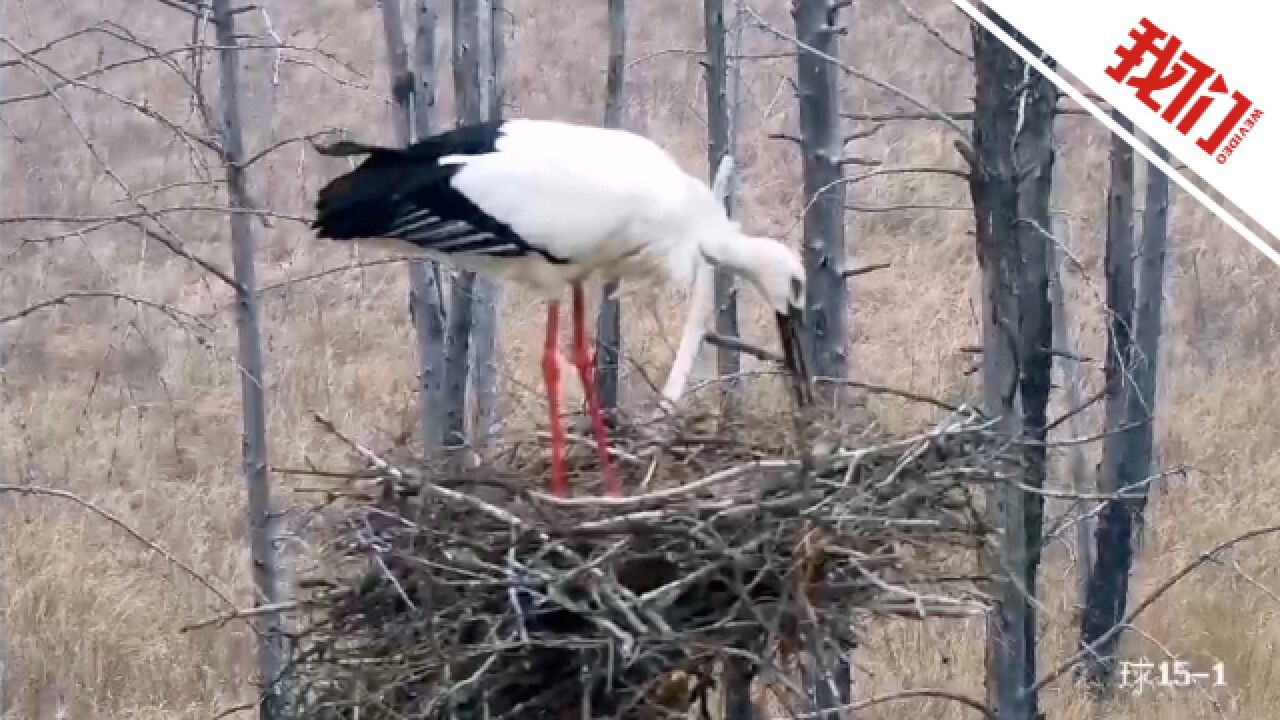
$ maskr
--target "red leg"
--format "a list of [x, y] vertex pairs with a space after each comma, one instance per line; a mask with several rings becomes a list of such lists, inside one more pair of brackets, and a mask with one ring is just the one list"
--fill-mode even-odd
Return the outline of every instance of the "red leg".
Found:
[[613, 497], [621, 494], [620, 484], [608, 452], [609, 445], [606, 427], [598, 403], [592, 358], [586, 343], [583, 290], [580, 284], [573, 284], [573, 329], [574, 359], [580, 375], [591, 419], [604, 479], [605, 492]]
[[556, 350], [558, 335], [559, 305], [558, 301], [548, 302], [548, 311], [546, 323], [546, 335], [542, 365], [547, 392], [550, 411], [550, 425], [552, 452], [552, 474], [550, 487], [552, 494], [562, 497], [567, 496], [567, 482], [564, 461], [564, 435], [560, 420], [559, 387], [559, 368], [557, 363]]

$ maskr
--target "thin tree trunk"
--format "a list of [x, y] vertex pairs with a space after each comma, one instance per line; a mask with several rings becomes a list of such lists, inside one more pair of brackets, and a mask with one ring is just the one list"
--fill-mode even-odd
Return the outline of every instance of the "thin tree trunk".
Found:
[[[619, 287], [617, 281], [608, 281], [603, 285], [600, 307], [597, 318], [596, 345], [596, 381], [602, 412], [612, 416], [618, 405], [620, 364], [622, 344], [620, 301], [614, 295]], [[608, 0], [608, 59], [605, 90], [604, 124], [608, 127], [621, 127], [626, 49], [626, 0]]]
[[[983, 278], [983, 375], [985, 411], [998, 422], [994, 430], [1009, 437], [1043, 438], [1051, 368], [1052, 310], [1049, 300], [1049, 254], [1048, 213], [1053, 161], [1052, 123], [1056, 89], [976, 22], [972, 27], [976, 71], [973, 174], [970, 182], [975, 211], [978, 258]], [[1001, 534], [989, 560], [996, 577], [991, 591], [995, 604], [989, 617], [986, 656], [988, 700], [1001, 720], [1033, 720], [1038, 716], [1037, 698], [1024, 690], [1034, 681], [1036, 645], [1034, 604], [1042, 522], [1042, 497], [1010, 484], [992, 488], [988, 500], [991, 523]], [[1031, 485], [1043, 484], [1045, 472], [1043, 446], [1032, 442], [1020, 468], [1010, 468]]]
[[[739, 50], [732, 48], [726, 20], [725, 0], [704, 0], [704, 23], [706, 50], [709, 171], [713, 179], [723, 157], [735, 152], [736, 111], [737, 89], [733, 87], [738, 61], [731, 58]], [[717, 267], [714, 277], [715, 331], [725, 337], [740, 337], [738, 317], [736, 284], [732, 275]], [[722, 382], [721, 415], [730, 416], [740, 384], [734, 379], [740, 370], [740, 358], [738, 352], [725, 348], [717, 348], [717, 372]], [[732, 178], [725, 200], [726, 211], [731, 213], [733, 201]]]
[[[1114, 449], [1104, 445], [1104, 468], [1099, 480], [1100, 492], [1127, 494], [1125, 499], [1108, 501], [1098, 518], [1096, 560], [1090, 579], [1080, 642], [1091, 644], [1122, 620], [1126, 610], [1129, 578], [1134, 560], [1135, 535], [1139, 532], [1148, 497], [1153, 453], [1153, 419], [1155, 412], [1159, 346], [1163, 309], [1163, 290], [1169, 201], [1168, 180], [1156, 167], [1148, 166], [1141, 246], [1138, 252], [1137, 290], [1132, 318], [1133, 340], [1128, 356], [1127, 376], [1120, 388], [1124, 401], [1116, 425], [1108, 425], [1108, 444], [1115, 438]], [[1115, 655], [1121, 633], [1116, 633], [1086, 658], [1086, 677], [1092, 687], [1101, 694], [1111, 687], [1115, 670]]]
[[[445, 442], [447, 446], [458, 447], [466, 443], [467, 384], [470, 373], [469, 365], [477, 282], [476, 273], [463, 271], [457, 274], [452, 284], [447, 326], [444, 396]], [[485, 111], [480, 63], [480, 25], [479, 0], [453, 0], [452, 11], [453, 75], [459, 120], [462, 124], [483, 122]]]
[[[1022, 481], [1035, 489], [1044, 489], [1047, 477], [1047, 415], [1052, 386], [1053, 346], [1052, 306], [1050, 301], [1049, 272], [1054, 239], [1049, 230], [1054, 158], [1053, 130], [1058, 91], [1052, 83], [1023, 64], [1023, 80], [1016, 110], [1020, 132], [1016, 135], [1015, 166], [1020, 172], [1018, 192], [1018, 241], [1022, 264], [1019, 291], [1019, 386], [1023, 432], [1030, 441], [1023, 449], [1025, 468]], [[1044, 541], [1044, 495], [1034, 491], [1024, 495], [1026, 561], [1021, 582], [1033, 598], [1037, 596], [1038, 573]], [[1037, 672], [1035, 603], [1028, 603], [1024, 633], [1028, 640], [1022, 678], [1028, 687], [1036, 681]], [[1030, 717], [1038, 717], [1037, 698], [1028, 698]]]
[[[1159, 370], [1160, 337], [1162, 332], [1164, 287], [1168, 240], [1168, 227], [1170, 196], [1168, 178], [1155, 166], [1148, 162], [1141, 239], [1138, 255], [1139, 262], [1137, 302], [1135, 321], [1135, 376], [1136, 396], [1131, 402], [1130, 417], [1142, 425], [1134, 431], [1135, 439], [1131, 447], [1130, 463], [1124, 468], [1125, 486], [1142, 483], [1136, 490], [1137, 498], [1132, 502], [1135, 535], [1141, 536], [1144, 524], [1146, 505], [1152, 486], [1144, 482], [1154, 471], [1154, 430]], [[1155, 148], [1160, 158], [1168, 159], [1163, 148]]]
[[[1075, 355], [1076, 344], [1069, 327], [1069, 313], [1066, 306], [1062, 261], [1064, 253], [1055, 244], [1051, 246], [1052, 255], [1049, 266], [1054, 348]], [[1083, 604], [1086, 592], [1088, 575], [1093, 565], [1092, 519], [1083, 513], [1075, 523], [1075, 550], [1079, 567], [1078, 602]], [[1082, 496], [1092, 493], [1084, 450], [1080, 445], [1072, 445], [1066, 449], [1066, 470], [1073, 493]], [[1066, 409], [1069, 413], [1083, 405], [1084, 383], [1078, 362], [1068, 359], [1061, 362]], [[1066, 420], [1069, 437], [1083, 437], [1086, 433], [1081, 413], [1074, 413]], [[1052, 231], [1062, 247], [1069, 247], [1066, 224], [1060, 221], [1055, 223]]]
[[[804, 216], [803, 253], [807, 277], [805, 344], [815, 376], [842, 378], [847, 373], [846, 287], [842, 272], [846, 259], [844, 209], [846, 195], [841, 160], [844, 145], [840, 117], [839, 67], [814, 54], [800, 50], [797, 60], [800, 134], [803, 160], [804, 196], [808, 209]], [[833, 57], [839, 57], [838, 6], [829, 0], [793, 0], [792, 11], [797, 37], [805, 45]], [[838, 400], [838, 384], [824, 383], [818, 387], [832, 405]]]
[[[430, 114], [434, 101], [434, 17], [427, 0], [419, 0], [418, 21], [414, 53], [415, 69], [410, 69], [408, 48], [405, 41], [400, 0], [381, 0], [382, 16], [393, 102], [393, 126], [398, 144], [405, 145], [430, 132]], [[440, 446], [441, 419], [436, 414], [439, 406], [437, 400], [443, 361], [443, 314], [439, 303], [440, 295], [431, 261], [415, 261], [409, 265], [409, 308], [415, 331], [418, 365], [420, 433], [427, 451]]]
[[[1127, 437], [1113, 432], [1125, 423], [1132, 357], [1132, 337], [1135, 297], [1134, 234], [1134, 152], [1121, 137], [1112, 136], [1110, 156], [1110, 175], [1107, 199], [1107, 225], [1105, 258], [1107, 330], [1107, 342], [1104, 369], [1105, 413], [1104, 427], [1109, 433], [1103, 442], [1102, 456], [1098, 470], [1098, 485], [1101, 492], [1114, 491], [1126, 450]], [[1110, 504], [1099, 514], [1096, 533], [1097, 563], [1091, 570], [1085, 596], [1081, 624], [1081, 642], [1089, 644], [1111, 628], [1127, 589], [1127, 577], [1119, 577], [1111, 564], [1127, 564], [1118, 555], [1132, 550], [1114, 546], [1121, 536], [1127, 536], [1129, 517], [1120, 504]], [[1111, 674], [1109, 654], [1099, 652], [1086, 658], [1083, 667], [1086, 677], [1096, 690], [1105, 685]], [[1117, 114], [1114, 119], [1125, 129], [1133, 128], [1127, 119]]]
[[[409, 307], [414, 324], [419, 364], [420, 419], [425, 447], [428, 451], [444, 446], [445, 415], [443, 411], [442, 392], [445, 370], [445, 313], [443, 280], [438, 265], [432, 261], [422, 260], [409, 263], [410, 296]], [[413, 116], [414, 140], [426, 138], [436, 130], [435, 110], [437, 76], [435, 62], [436, 36], [438, 17], [433, 7], [434, 0], [417, 0], [415, 37], [413, 53]]]
[[[845, 211], [846, 188], [843, 182], [840, 69], [826, 59], [800, 48], [797, 55], [797, 84], [804, 193], [807, 208], [803, 221], [803, 258], [807, 277], [803, 344], [812, 363], [811, 372], [818, 377], [844, 378], [847, 372], [846, 281], [842, 274], [846, 258]], [[803, 45], [831, 57], [840, 57], [840, 4], [827, 0], [793, 0], [791, 8], [796, 36]], [[846, 658], [839, 657], [828, 667], [820, 643], [814, 643], [810, 688], [820, 711], [839, 706], [851, 688], [850, 668]], [[818, 385], [823, 400], [832, 407], [837, 406], [841, 393], [835, 382]], [[843, 712], [821, 713], [823, 719], [843, 716]]]
[[[493, 279], [485, 276], [477, 276], [474, 288], [474, 315], [472, 355], [475, 407], [472, 437], [474, 443], [483, 444], [493, 433], [498, 415], [498, 306], [502, 300], [503, 286]], [[480, 28], [485, 29], [480, 45], [483, 49], [480, 65], [483, 76], [482, 85], [486, 120], [501, 120], [504, 97], [502, 62], [505, 54], [505, 40], [503, 32], [506, 12], [504, 0], [487, 0], [487, 13], [484, 2], [480, 3]]]
[[[259, 324], [251, 217], [247, 212], [232, 212], [229, 219], [237, 303], [238, 359], [241, 380], [244, 472], [248, 498], [247, 514], [256, 606], [277, 604], [283, 600], [283, 585], [275, 543], [277, 526], [271, 507], [268, 465], [264, 364]], [[230, 0], [213, 0], [212, 9], [219, 50], [219, 83], [222, 112], [223, 149], [229, 204], [234, 211], [252, 208], [244, 167], [243, 130], [240, 102], [238, 43]], [[259, 717], [270, 720], [282, 717], [288, 688], [283, 675], [287, 658], [282, 615], [278, 612], [267, 612], [254, 617], [258, 633], [258, 662], [263, 691]]]

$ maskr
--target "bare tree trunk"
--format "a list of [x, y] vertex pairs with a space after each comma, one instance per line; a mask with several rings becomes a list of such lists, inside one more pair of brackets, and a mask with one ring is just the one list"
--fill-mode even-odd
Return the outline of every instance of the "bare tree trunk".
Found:
[[[734, 154], [735, 146], [737, 88], [733, 86], [739, 62], [731, 57], [739, 51], [732, 47], [726, 20], [725, 0], [704, 0], [704, 23], [706, 50], [709, 172], [713, 178], [723, 158]], [[737, 292], [733, 276], [717, 267], [714, 274], [715, 331], [723, 337], [740, 337], [737, 307]], [[721, 411], [724, 416], [731, 415], [739, 384], [734, 378], [740, 371], [740, 358], [736, 351], [722, 347], [717, 349], [717, 372], [722, 382]], [[731, 213], [733, 200], [732, 177], [726, 195], [726, 211]]]
[[[484, 443], [494, 430], [498, 413], [498, 370], [497, 366], [498, 320], [497, 308], [502, 298], [503, 286], [491, 278], [480, 276], [475, 279], [473, 303], [475, 303], [472, 348], [473, 382], [475, 405], [472, 439], [476, 443]], [[487, 0], [487, 13], [484, 0], [479, 5], [479, 28], [488, 32], [482, 32], [480, 65], [482, 76], [482, 103], [485, 108], [485, 120], [501, 120], [504, 97], [502, 62], [505, 54], [505, 40], [503, 32], [506, 12], [504, 0]]]
[[[459, 272], [452, 283], [447, 328], [444, 395], [445, 443], [449, 446], [463, 446], [466, 441], [467, 382], [471, 373], [469, 368], [477, 279], [474, 272]], [[476, 123], [484, 120], [484, 109], [480, 60], [480, 0], [453, 0], [452, 12], [453, 76], [460, 123]]]
[[[242, 396], [244, 472], [248, 498], [247, 514], [256, 606], [277, 604], [283, 600], [284, 590], [275, 543], [277, 535], [276, 520], [271, 510], [266, 425], [264, 363], [260, 332], [254, 260], [254, 241], [250, 214], [234, 211], [229, 218], [237, 302], [238, 357]], [[252, 207], [244, 166], [243, 131], [240, 102], [238, 43], [230, 0], [213, 0], [212, 9], [219, 50], [219, 83], [222, 112], [223, 151], [230, 208], [241, 211]], [[263, 690], [259, 716], [265, 720], [281, 718], [288, 690], [284, 674], [287, 650], [281, 613], [267, 612], [254, 617], [259, 636], [258, 661]]]
[[[434, 103], [434, 41], [435, 19], [428, 0], [418, 0], [418, 23], [414, 52], [414, 69], [410, 69], [408, 48], [405, 41], [400, 0], [382, 0], [381, 5], [393, 102], [393, 124], [398, 144], [406, 145], [430, 132], [431, 122], [430, 114]], [[432, 261], [422, 260], [409, 264], [409, 311], [414, 324], [419, 368], [419, 423], [424, 446], [428, 451], [441, 445], [442, 418], [438, 417], [440, 378], [443, 372], [443, 313], [440, 304], [441, 295]]]
[[[1076, 344], [1069, 328], [1069, 314], [1066, 306], [1062, 262], [1063, 251], [1057, 249], [1057, 243], [1069, 248], [1066, 223], [1056, 222], [1052, 231], [1057, 241], [1050, 249], [1052, 255], [1049, 266], [1054, 347], [1074, 356]], [[1084, 437], [1085, 429], [1081, 413], [1072, 411], [1082, 406], [1084, 384], [1078, 363], [1068, 359], [1061, 363], [1067, 412], [1074, 413], [1066, 420], [1069, 437]], [[1093, 565], [1092, 525], [1091, 518], [1083, 514], [1075, 524], [1075, 548], [1079, 570], [1078, 602], [1083, 603], [1086, 593], [1088, 575]], [[1078, 445], [1072, 445], [1066, 449], [1067, 473], [1073, 493], [1081, 496], [1093, 493], [1083, 448]]]
[[[1104, 450], [1104, 468], [1099, 479], [1099, 490], [1105, 493], [1126, 493], [1126, 499], [1108, 501], [1098, 519], [1096, 561], [1090, 576], [1080, 642], [1090, 645], [1122, 620], [1126, 610], [1129, 576], [1133, 566], [1135, 535], [1139, 532], [1148, 497], [1153, 453], [1153, 419], [1155, 414], [1159, 345], [1163, 311], [1163, 290], [1169, 201], [1168, 180], [1156, 167], [1148, 166], [1141, 245], [1138, 252], [1137, 292], [1132, 319], [1133, 341], [1126, 356], [1128, 376], [1119, 387], [1124, 403], [1116, 426], [1108, 424], [1109, 435]], [[1085, 676], [1096, 692], [1110, 688], [1115, 673], [1115, 654], [1121, 633], [1116, 633], [1086, 657]], [[1113, 437], [1116, 447], [1110, 448]]]
[[[1132, 356], [1132, 336], [1135, 300], [1134, 231], [1134, 152], [1121, 137], [1113, 136], [1110, 153], [1110, 175], [1107, 199], [1107, 225], [1105, 258], [1107, 330], [1107, 342], [1104, 368], [1105, 414], [1104, 426], [1109, 434], [1104, 440], [1102, 456], [1098, 471], [1098, 485], [1101, 492], [1113, 491], [1126, 450], [1125, 445], [1129, 438], [1113, 432], [1125, 423]], [[1095, 566], [1091, 571], [1085, 594], [1080, 641], [1087, 644], [1097, 639], [1114, 624], [1115, 608], [1127, 591], [1127, 576], [1116, 580], [1115, 571]], [[1120, 503], [1106, 506], [1099, 516], [1097, 530], [1097, 563], [1114, 564], [1121, 549], [1112, 546], [1119, 536], [1128, 535], [1128, 530], [1118, 527], [1129, 520]], [[1086, 677], [1097, 690], [1105, 685], [1112, 671], [1107, 666], [1112, 662], [1105, 654], [1089, 654], [1083, 667]], [[1118, 114], [1114, 117], [1123, 128], [1130, 130], [1133, 124]]]
[[[1049, 300], [1049, 244], [1053, 241], [1047, 230], [1053, 156], [1052, 125], [1056, 89], [976, 22], [972, 27], [976, 74], [974, 152], [971, 185], [975, 211], [978, 259], [983, 275], [983, 362], [984, 406], [989, 417], [998, 418], [996, 431], [1009, 437], [1043, 438], [1051, 368], [1052, 310]], [[1002, 720], [1033, 720], [1038, 716], [1037, 699], [1025, 690], [1034, 682], [1036, 645], [1034, 604], [1043, 512], [1041, 496], [1010, 484], [993, 488], [987, 502], [992, 524], [1001, 534], [992, 558], [994, 607], [989, 617], [986, 661], [989, 704]], [[1044, 447], [1032, 442], [1018, 475], [1031, 485], [1043, 484], [1045, 469]]]
[[[1168, 178], [1155, 166], [1148, 162], [1144, 203], [1141, 242], [1138, 252], [1139, 266], [1135, 334], [1134, 382], [1136, 393], [1130, 404], [1130, 418], [1142, 425], [1135, 429], [1129, 462], [1124, 467], [1124, 487], [1140, 484], [1135, 490], [1137, 497], [1132, 503], [1135, 534], [1140, 535], [1144, 525], [1146, 505], [1152, 485], [1145, 481], [1154, 471], [1154, 417], [1156, 412], [1160, 343], [1162, 328], [1165, 273], [1168, 241], [1168, 227], [1170, 196]], [[1164, 149], [1157, 147], [1156, 151], [1161, 159], [1168, 159]]]
[[[1053, 129], [1058, 92], [1055, 86], [1028, 66], [1022, 64], [1023, 80], [1014, 110], [1021, 130], [1016, 136], [1015, 165], [1019, 173], [1017, 233], [1022, 265], [1019, 291], [1019, 386], [1023, 432], [1030, 441], [1023, 449], [1025, 459], [1023, 482], [1037, 489], [1044, 488], [1047, 477], [1047, 415], [1052, 386], [1053, 348], [1052, 306], [1050, 301], [1049, 274], [1054, 239], [1049, 229], [1054, 157]], [[1032, 598], [1037, 596], [1038, 573], [1044, 541], [1044, 495], [1033, 491], [1024, 495], [1026, 560], [1021, 581]], [[1029, 601], [1023, 634], [1029, 639], [1023, 668], [1025, 684], [1034, 684], [1037, 674], [1035, 605]], [[1028, 698], [1030, 718], [1039, 715], [1037, 698]]]
[[[804, 195], [808, 208], [804, 216], [803, 254], [807, 277], [805, 344], [815, 376], [843, 378], [847, 373], [846, 287], [842, 272], [846, 259], [845, 236], [845, 188], [841, 161], [844, 146], [840, 117], [839, 68], [821, 57], [800, 49], [797, 60], [800, 135], [803, 159]], [[798, 39], [807, 46], [832, 57], [840, 57], [838, 24], [839, 4], [830, 0], [793, 0], [792, 12]], [[839, 396], [838, 385], [826, 383], [818, 386], [833, 405]]]
[[[793, 0], [791, 9], [798, 46], [796, 78], [805, 203], [802, 255], [807, 275], [803, 340], [814, 376], [842, 378], [847, 374], [846, 281], [842, 274], [846, 258], [845, 219], [846, 188], [843, 179], [843, 133], [841, 125], [840, 68], [822, 56], [804, 49], [810, 48], [829, 57], [840, 58], [840, 29], [838, 16], [844, 4], [831, 0]], [[809, 687], [820, 711], [840, 705], [850, 691], [850, 668], [846, 657], [835, 658], [832, 668], [823, 661], [822, 643], [816, 643], [810, 658], [813, 664]], [[829, 406], [837, 406], [841, 393], [837, 383], [818, 384], [818, 393]], [[842, 713], [821, 713], [822, 718], [840, 717]]]
[[[428, 451], [444, 446], [445, 415], [442, 394], [445, 372], [445, 313], [443, 280], [436, 262], [422, 260], [409, 263], [410, 294], [409, 305], [415, 329], [419, 367], [420, 414], [424, 445]], [[414, 139], [423, 139], [436, 130], [435, 109], [437, 76], [435, 64], [436, 33], [438, 17], [433, 8], [433, 0], [417, 0], [415, 40], [413, 54], [413, 113]]]
[[[609, 281], [603, 286], [596, 333], [596, 378], [601, 410], [609, 416], [617, 409], [622, 340], [620, 302], [614, 295], [619, 287], [617, 281]], [[608, 58], [605, 93], [604, 124], [608, 127], [621, 127], [626, 49], [626, 0], [608, 0]]]

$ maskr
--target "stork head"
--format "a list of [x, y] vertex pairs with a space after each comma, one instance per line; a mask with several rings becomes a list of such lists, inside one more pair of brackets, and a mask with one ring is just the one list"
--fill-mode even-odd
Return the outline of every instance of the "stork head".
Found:
[[704, 254], [710, 262], [726, 268], [747, 279], [771, 306], [775, 313], [785, 364], [793, 379], [793, 389], [798, 403], [802, 406], [812, 404], [812, 392], [800, 334], [804, 326], [804, 310], [806, 279], [803, 263], [797, 254], [781, 242], [771, 238], [743, 234], [733, 222], [735, 237], [723, 243], [713, 243], [709, 246], [704, 245]]

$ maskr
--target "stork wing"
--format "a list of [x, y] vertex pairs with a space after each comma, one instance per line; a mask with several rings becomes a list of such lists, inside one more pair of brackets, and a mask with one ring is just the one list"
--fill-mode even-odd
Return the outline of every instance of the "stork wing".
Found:
[[680, 202], [682, 184], [678, 168], [658, 147], [623, 133], [531, 121], [510, 121], [501, 125], [469, 127], [443, 133], [404, 150], [370, 148], [370, 157], [355, 170], [334, 180], [320, 192], [317, 203], [319, 236], [337, 238], [396, 238], [438, 253], [516, 257], [537, 254], [554, 263], [577, 262], [611, 252], [606, 245], [639, 218], [660, 216], [671, 204]]

